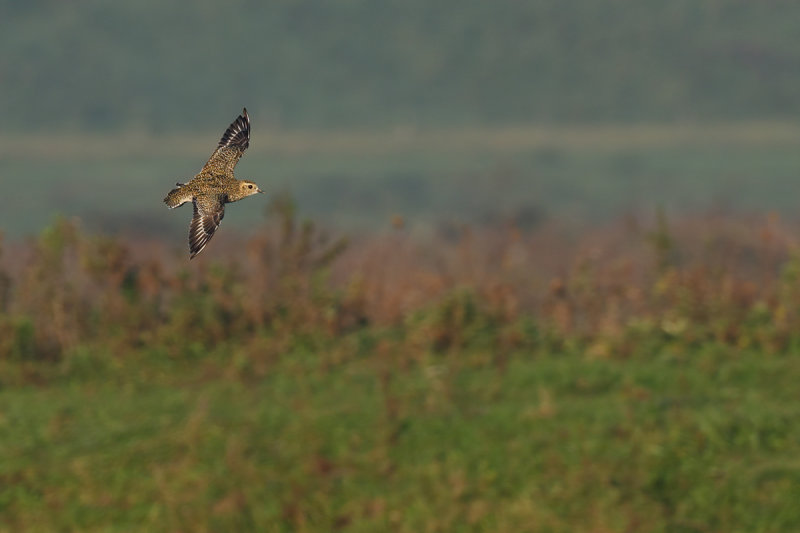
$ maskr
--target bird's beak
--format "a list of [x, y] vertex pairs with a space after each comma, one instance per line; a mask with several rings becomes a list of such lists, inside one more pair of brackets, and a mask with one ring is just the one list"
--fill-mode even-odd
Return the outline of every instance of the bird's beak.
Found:
[[262, 194], [265, 192], [259, 188], [258, 190], [257, 188], [257, 192], [259, 193], [263, 193]]

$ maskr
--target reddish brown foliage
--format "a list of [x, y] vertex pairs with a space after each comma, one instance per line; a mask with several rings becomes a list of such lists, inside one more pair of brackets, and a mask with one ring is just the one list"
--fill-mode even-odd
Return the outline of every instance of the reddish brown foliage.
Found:
[[143, 347], [159, 347], [174, 355], [236, 340], [256, 360], [269, 361], [295, 336], [340, 336], [356, 331], [396, 331], [404, 344], [414, 349], [444, 351], [474, 342], [490, 342], [502, 364], [504, 352], [527, 346], [561, 347], [580, 343], [592, 357], [628, 356], [643, 337], [658, 343], [712, 340], [735, 346], [759, 345], [772, 350], [784, 350], [800, 330], [800, 264], [793, 235], [775, 216], [763, 218], [687, 217], [669, 225], [663, 218], [650, 225], [629, 218], [601, 227], [574, 230], [548, 222], [527, 233], [511, 224], [482, 229], [464, 228], [444, 234], [415, 235], [398, 222], [382, 233], [361, 237], [347, 247], [346, 241], [328, 238], [311, 223], [298, 224], [289, 203], [279, 205], [277, 220], [270, 220], [258, 235], [238, 246], [222, 244], [194, 261], [170, 251], [160, 242], [137, 242], [135, 248], [123, 240], [82, 235], [75, 222], [61, 219], [28, 245], [5, 246], [0, 286], [0, 359], [57, 360], [80, 345], [103, 345], [116, 354]]

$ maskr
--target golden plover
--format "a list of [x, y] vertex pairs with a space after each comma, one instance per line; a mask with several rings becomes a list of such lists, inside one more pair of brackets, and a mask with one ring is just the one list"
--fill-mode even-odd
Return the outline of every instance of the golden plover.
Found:
[[255, 194], [264, 192], [253, 182], [234, 178], [234, 168], [249, 145], [250, 129], [249, 118], [245, 107], [241, 115], [237, 117], [224, 133], [215, 151], [199, 173], [187, 183], [176, 183], [177, 187], [169, 192], [164, 201], [169, 208], [176, 208], [191, 200], [193, 204], [193, 216], [189, 231], [189, 240], [190, 260], [200, 253], [214, 234], [224, 216], [224, 207], [226, 203], [234, 202]]

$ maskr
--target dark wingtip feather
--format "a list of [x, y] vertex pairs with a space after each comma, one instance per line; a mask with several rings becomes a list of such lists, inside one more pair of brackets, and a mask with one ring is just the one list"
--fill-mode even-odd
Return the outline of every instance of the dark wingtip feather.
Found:
[[246, 108], [243, 108], [243, 112], [230, 125], [223, 135], [219, 143], [219, 147], [237, 147], [243, 150], [249, 147], [250, 127], [250, 123]]

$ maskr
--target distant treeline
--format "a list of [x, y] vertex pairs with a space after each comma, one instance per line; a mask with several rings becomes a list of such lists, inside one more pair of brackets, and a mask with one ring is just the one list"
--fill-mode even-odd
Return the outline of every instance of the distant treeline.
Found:
[[286, 127], [315, 127], [543, 122], [735, 119], [790, 116], [800, 111], [800, 37], [795, 24], [800, 18], [800, 4], [702, 0], [535, 1], [499, 0], [412, 0], [331, 2], [324, 0], [261, 2], [255, 0], [109, 3], [96, 0], [15, 2], [0, 0], [0, 76], [2, 87], [0, 131], [101, 130], [140, 128], [156, 131], [214, 127], [244, 104], [273, 124]]

